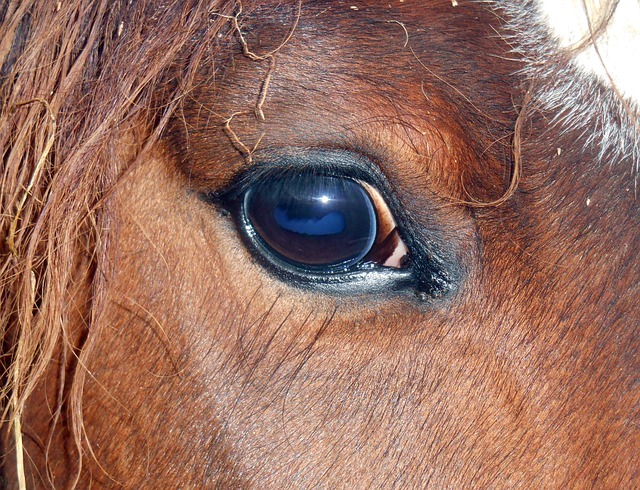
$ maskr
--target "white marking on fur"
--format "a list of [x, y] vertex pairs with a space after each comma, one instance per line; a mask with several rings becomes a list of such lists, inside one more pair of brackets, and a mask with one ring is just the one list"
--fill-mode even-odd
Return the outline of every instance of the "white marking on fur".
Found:
[[[574, 41], [561, 26], [565, 24], [580, 25], [577, 19], [586, 19], [581, 0], [538, 0], [531, 2], [512, 0], [478, 0], [494, 5], [500, 16], [508, 20], [505, 31], [513, 52], [522, 60], [521, 74], [531, 83], [535, 107], [548, 115], [550, 125], [556, 125], [560, 131], [574, 133], [586, 151], [594, 151], [598, 160], [609, 164], [624, 161], [630, 166], [634, 180], [640, 175], [640, 89], [636, 87], [637, 72], [636, 59], [640, 41], [640, 25], [638, 21], [637, 0], [619, 0], [617, 11], [606, 33], [606, 38], [600, 36], [596, 42], [618, 91], [612, 89], [609, 77], [602, 78], [602, 70], [589, 65], [580, 57], [579, 50], [568, 49]], [[585, 0], [600, 6], [607, 0]], [[617, 61], [611, 61], [611, 54], [617, 50]], [[588, 24], [583, 20], [583, 32], [588, 32]], [[593, 48], [583, 46], [583, 51], [590, 49], [593, 57]], [[591, 11], [597, 25], [599, 19]], [[575, 58], [567, 63], [567, 55]], [[626, 57], [626, 66], [619, 62]], [[603, 65], [596, 56], [598, 66]]]
[[[640, 2], [636, 0], [620, 0], [618, 7], [606, 30], [597, 40], [597, 51], [592, 45], [581, 51], [573, 58], [577, 65], [587, 71], [595, 74], [607, 84], [612, 84], [609, 75], [622, 95], [640, 102], [640, 64], [637, 59], [640, 54]], [[588, 17], [594, 29], [605, 12], [605, 0], [579, 0], [540, 0], [539, 5], [549, 27], [564, 49], [579, 45], [589, 37]], [[602, 59], [597, 55], [599, 51]]]

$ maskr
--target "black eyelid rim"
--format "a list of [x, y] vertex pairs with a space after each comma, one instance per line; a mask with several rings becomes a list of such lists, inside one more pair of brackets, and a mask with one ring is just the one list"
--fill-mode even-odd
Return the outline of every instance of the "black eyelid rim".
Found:
[[[240, 202], [245, 191], [250, 187], [273, 176], [281, 177], [289, 172], [298, 174], [307, 171], [317, 169], [319, 175], [347, 178], [368, 183], [378, 190], [387, 204], [396, 221], [399, 231], [411, 254], [409, 270], [385, 270], [379, 267], [378, 279], [388, 291], [398, 289], [407, 289], [410, 280], [417, 297], [422, 300], [441, 298], [457, 288], [458, 280], [448, 272], [453, 266], [434, 241], [418, 240], [414, 225], [388, 181], [378, 166], [368, 157], [345, 149], [309, 148], [288, 147], [275, 150], [263, 149], [252, 154], [253, 163], [250, 167], [245, 166], [225, 188], [204, 194], [204, 198], [212, 204], [227, 210], [236, 207], [240, 210]], [[309, 275], [302, 281], [298, 273], [286, 270], [274, 272], [283, 280], [290, 280], [304, 289], [319, 289], [330, 294], [344, 294], [347, 283], [353, 282], [353, 291], [372, 292], [377, 289], [372, 272], [363, 270], [343, 273], [327, 280], [319, 276]], [[248, 239], [245, 223], [240, 223], [243, 229], [242, 234]], [[261, 260], [269, 269], [269, 262], [266, 258]], [[255, 248], [255, 239], [251, 238], [251, 246]]]

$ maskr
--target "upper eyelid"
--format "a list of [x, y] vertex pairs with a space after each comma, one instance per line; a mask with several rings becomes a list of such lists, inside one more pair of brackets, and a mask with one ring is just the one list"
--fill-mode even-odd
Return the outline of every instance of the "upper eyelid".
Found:
[[382, 172], [373, 161], [367, 157], [349, 150], [335, 149], [310, 149], [286, 148], [275, 151], [264, 151], [257, 154], [254, 158], [254, 163], [239, 170], [229, 183], [223, 188], [208, 194], [209, 198], [216, 201], [231, 200], [238, 197], [253, 184], [272, 176], [282, 176], [288, 173], [309, 172], [316, 172], [320, 175], [330, 175], [362, 181], [376, 188], [381, 194], [387, 203], [391, 200], [391, 186]]

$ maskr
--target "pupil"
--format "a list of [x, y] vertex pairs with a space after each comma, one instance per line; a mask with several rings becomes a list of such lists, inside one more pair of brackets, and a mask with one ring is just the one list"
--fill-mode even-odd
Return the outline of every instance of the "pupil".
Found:
[[295, 266], [319, 271], [338, 266], [343, 270], [363, 259], [371, 249], [376, 235], [376, 212], [371, 200], [362, 186], [350, 179], [306, 173], [268, 179], [251, 187], [245, 194], [244, 211], [246, 219], [260, 241], [277, 257]]

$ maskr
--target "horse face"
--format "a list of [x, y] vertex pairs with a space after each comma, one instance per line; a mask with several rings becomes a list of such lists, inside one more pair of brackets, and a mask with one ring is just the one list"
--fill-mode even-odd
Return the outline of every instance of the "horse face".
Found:
[[[623, 486], [637, 477], [637, 381], [638, 214], [626, 157], [604, 151], [616, 162], [608, 165], [586, 135], [544, 107], [544, 85], [527, 81], [521, 71], [525, 61], [513, 52], [504, 23], [487, 5], [450, 2], [360, 2], [356, 5], [320, 1], [293, 5], [260, 5], [233, 18], [211, 57], [197, 69], [193, 85], [159, 141], [124, 175], [110, 201], [115, 232], [104, 295], [107, 306], [88, 332], [79, 328], [76, 343], [91, 342], [81, 408], [89, 457], [85, 456], [80, 485], [171, 487], [313, 487], [476, 487], [588, 485], [596, 479], [606, 486]], [[304, 266], [313, 259], [284, 260], [247, 215], [249, 191], [269, 193], [270, 182], [311, 187], [324, 178], [348, 180], [365, 189], [376, 208], [393, 217], [407, 256], [395, 268], [371, 259], [340, 267]], [[53, 365], [42, 388], [28, 407], [27, 426], [35, 434], [47, 434], [58, 393], [59, 366]], [[77, 458], [63, 424], [53, 431], [48, 457], [55, 484], [69, 484]], [[137, 153], [140, 128], [134, 126], [119, 139], [116, 159], [124, 163]], [[27, 441], [36, 468], [43, 465], [42, 451]]]

